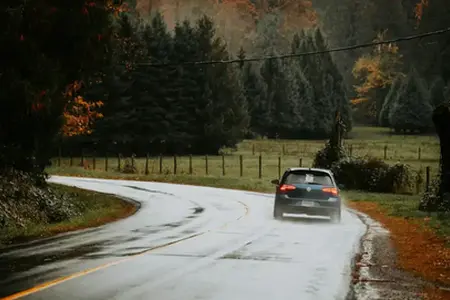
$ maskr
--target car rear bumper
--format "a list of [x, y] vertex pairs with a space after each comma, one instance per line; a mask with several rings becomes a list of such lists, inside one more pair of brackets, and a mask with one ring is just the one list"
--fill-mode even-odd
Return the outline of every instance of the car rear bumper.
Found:
[[[337, 197], [335, 201], [322, 200], [310, 199], [304, 199], [281, 197], [277, 197], [275, 200], [275, 205], [277, 208], [285, 213], [292, 213], [322, 216], [329, 216], [341, 210], [341, 199]], [[314, 206], [303, 205], [303, 201], [313, 202]]]
[[315, 216], [329, 216], [332, 214], [340, 211], [340, 207], [315, 207], [293, 206], [281, 206], [281, 210], [285, 213], [299, 214], [303, 214]]

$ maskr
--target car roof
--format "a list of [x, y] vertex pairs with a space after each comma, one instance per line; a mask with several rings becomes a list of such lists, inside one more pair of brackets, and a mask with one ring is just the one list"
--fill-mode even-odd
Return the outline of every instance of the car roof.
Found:
[[332, 175], [332, 174], [331, 170], [327, 169], [317, 168], [310, 168], [300, 167], [297, 167], [293, 168], [288, 168], [287, 170], [288, 172], [303, 171], [308, 171], [321, 172], [326, 173], [330, 175]]

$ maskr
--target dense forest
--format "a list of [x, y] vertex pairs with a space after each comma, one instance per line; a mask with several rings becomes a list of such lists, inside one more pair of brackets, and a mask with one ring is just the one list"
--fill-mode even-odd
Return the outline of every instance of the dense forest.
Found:
[[[445, 59], [448, 34], [336, 53], [230, 64], [182, 65], [183, 62], [238, 59], [327, 50], [331, 48], [385, 40], [445, 28], [448, 22], [438, 0], [430, 2], [400, 1], [369, 2], [363, 5], [353, 1], [338, 3], [331, 1], [258, 1], [240, 0], [208, 1], [157, 1], [128, 1], [128, 11], [120, 16], [113, 25], [115, 33], [114, 64], [107, 73], [104, 81], [81, 91], [83, 96], [89, 103], [100, 99], [106, 104], [99, 110], [104, 117], [93, 123], [93, 134], [76, 136], [64, 141], [68, 148], [78, 152], [84, 146], [101, 152], [166, 153], [187, 154], [216, 153], [223, 147], [234, 147], [241, 139], [260, 137], [298, 139], [327, 137], [334, 114], [338, 109], [343, 115], [349, 132], [354, 122], [389, 127], [398, 132], [429, 132], [433, 127], [431, 116], [433, 108], [448, 98], [448, 73]], [[391, 14], [383, 14], [387, 6]]]
[[[57, 145], [62, 143], [66, 151], [79, 152], [84, 148], [102, 153], [108, 152], [192, 154], [217, 153], [224, 147], [234, 147], [241, 139], [258, 137], [299, 139], [328, 137], [336, 110], [342, 113], [348, 132], [355, 123], [374, 124], [389, 127], [398, 132], [424, 132], [432, 130], [431, 113], [435, 106], [449, 99], [449, 34], [444, 34], [337, 53], [322, 53], [326, 49], [422, 33], [448, 27], [448, 9], [443, 0], [423, 1], [412, 0], [356, 2], [348, 0], [337, 2], [321, 0], [309, 1], [278, 0], [168, 1], [145, 0], [131, 1], [77, 1], [68, 5], [54, 6], [50, 4], [20, 1], [16, 7], [5, 3], [2, 7], [2, 21], [8, 30], [3, 33], [1, 43], [11, 45], [1, 49], [3, 56], [9, 58], [0, 68], [3, 106], [1, 128], [2, 164], [24, 170], [42, 170]], [[323, 54], [281, 59], [274, 58], [248, 62], [242, 59], [318, 51]], [[218, 63], [190, 64], [185, 62], [236, 60], [231, 64]]]

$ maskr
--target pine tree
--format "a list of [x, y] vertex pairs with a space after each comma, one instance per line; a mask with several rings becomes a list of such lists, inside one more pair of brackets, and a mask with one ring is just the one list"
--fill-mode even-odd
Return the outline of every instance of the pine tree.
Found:
[[280, 60], [266, 60], [261, 67], [261, 75], [264, 81], [266, 88], [265, 97], [263, 101], [266, 105], [266, 109], [269, 117], [266, 129], [268, 134], [267, 136], [271, 138], [277, 137], [284, 134], [283, 130], [286, 126], [286, 122], [290, 122], [284, 117], [289, 108], [287, 104], [287, 87], [285, 75], [283, 71], [283, 66]]
[[[198, 103], [197, 120], [195, 125], [199, 134], [196, 141], [196, 148], [201, 149], [206, 153], [217, 153], [223, 146], [234, 147], [244, 136], [248, 126], [248, 112], [243, 87], [240, 85], [236, 70], [229, 64], [198, 66], [204, 77], [197, 84], [202, 87], [201, 96], [197, 99]], [[226, 45], [221, 38], [215, 37], [214, 23], [207, 17], [205, 16], [196, 23], [195, 33], [197, 44], [198, 60], [225, 60], [229, 59], [229, 55], [226, 49]]]
[[269, 121], [270, 116], [268, 115], [268, 111], [265, 104], [264, 89], [264, 84], [260, 77], [255, 69], [255, 64], [248, 62], [244, 64], [241, 73], [241, 81], [243, 85], [245, 97], [246, 97], [248, 105], [248, 110], [250, 117], [250, 130], [251, 134], [264, 135], [266, 127]]
[[418, 73], [415, 68], [412, 68], [407, 77], [398, 91], [398, 94], [393, 103], [389, 115], [389, 122], [391, 127], [397, 132], [401, 131], [406, 132], [408, 131], [413, 132], [417, 131], [421, 132], [425, 132], [429, 130], [433, 127], [432, 120], [432, 113], [433, 109], [430, 101], [429, 92], [427, 91], [425, 82]]
[[402, 82], [402, 78], [397, 78], [393, 83], [390, 88], [389, 92], [386, 97], [383, 104], [382, 108], [380, 112], [379, 121], [379, 125], [384, 127], [388, 127], [390, 126], [389, 119], [390, 112], [394, 103], [397, 101], [396, 97], [398, 97], [398, 91], [400, 87]]
[[[201, 86], [204, 81], [204, 75], [197, 66], [187, 65], [176, 66], [175, 75], [173, 78], [174, 84], [173, 88], [176, 92], [174, 95], [182, 108], [182, 111], [179, 117], [179, 121], [182, 129], [178, 138], [178, 149], [183, 151], [192, 153], [195, 149], [193, 149], [195, 143], [198, 135], [201, 134], [196, 126], [191, 125], [197, 123], [196, 114], [199, 109], [198, 100], [201, 96], [202, 88]], [[175, 28], [172, 57], [174, 63], [188, 62], [197, 60], [198, 55], [197, 48], [197, 43], [195, 39], [195, 30], [189, 21], [185, 21], [181, 24], [177, 24]]]
[[442, 77], [437, 77], [433, 82], [431, 86], [430, 92], [431, 102], [434, 108], [438, 107], [441, 104], [448, 102], [445, 95], [445, 91], [446, 85]]

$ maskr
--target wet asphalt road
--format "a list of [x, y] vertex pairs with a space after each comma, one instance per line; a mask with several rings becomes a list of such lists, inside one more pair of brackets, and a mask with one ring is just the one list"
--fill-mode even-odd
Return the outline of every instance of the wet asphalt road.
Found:
[[134, 216], [102, 227], [69, 234], [25, 245], [15, 246], [0, 252], [0, 298], [15, 294], [16, 296], [3, 299], [16, 299], [21, 296], [25, 299], [149, 299], [162, 300], [181, 299], [248, 300], [252, 299], [267, 300], [289, 299], [314, 300], [331, 300], [344, 299], [348, 291], [350, 279], [350, 262], [357, 248], [365, 227], [357, 217], [345, 211], [341, 224], [332, 224], [327, 220], [289, 218], [280, 222], [272, 218], [273, 195], [208, 188], [133, 181], [115, 181], [60, 177], [53, 177], [51, 181], [99, 191], [117, 194], [141, 202], [141, 208]]

